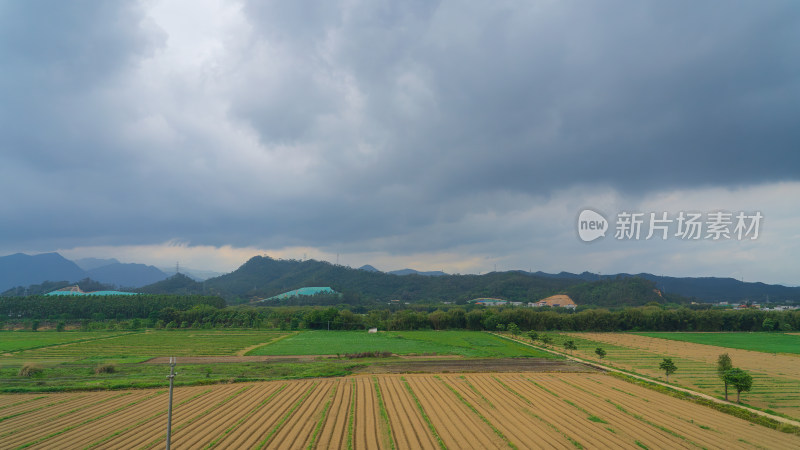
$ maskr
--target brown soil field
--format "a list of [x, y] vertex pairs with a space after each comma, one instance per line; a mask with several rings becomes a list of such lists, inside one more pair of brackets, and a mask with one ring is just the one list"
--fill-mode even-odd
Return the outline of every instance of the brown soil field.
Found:
[[494, 358], [492, 359], [440, 359], [413, 361], [391, 361], [374, 363], [359, 370], [365, 373], [460, 373], [493, 372], [591, 372], [598, 371], [587, 365], [565, 360], [550, 360], [535, 358]]
[[757, 371], [777, 376], [800, 380], [800, 355], [778, 354], [752, 351], [685, 342], [621, 333], [571, 333], [570, 335], [587, 339], [644, 350], [669, 356], [684, 357], [702, 361], [715, 365], [718, 357], [721, 353], [729, 353], [735, 365], [749, 371]]
[[[652, 448], [747, 448], [800, 449], [800, 436], [778, 432], [710, 409], [637, 386], [601, 373], [572, 373], [508, 372], [502, 373], [428, 374], [380, 374], [331, 379], [294, 380], [175, 388], [172, 445], [174, 449], [214, 448], [354, 448], [358, 449], [453, 448]], [[165, 390], [151, 390], [46, 394], [0, 395], [0, 448], [162, 448], [165, 444], [167, 397]]]
[[[574, 356], [600, 362], [594, 352], [595, 346], [580, 340], [588, 339], [605, 347], [609, 355], [601, 362], [664, 381], [664, 372], [657, 368], [663, 357], [672, 357], [679, 370], [669, 377], [672, 383], [722, 398], [724, 389], [716, 372], [716, 360], [721, 353], [729, 353], [735, 367], [739, 367], [751, 373], [754, 379], [752, 390], [742, 394], [743, 401], [755, 407], [777, 411], [794, 418], [800, 418], [800, 355], [776, 354], [743, 350], [621, 333], [563, 333], [577, 339], [578, 349]], [[736, 400], [736, 391], [729, 388], [729, 399]]]

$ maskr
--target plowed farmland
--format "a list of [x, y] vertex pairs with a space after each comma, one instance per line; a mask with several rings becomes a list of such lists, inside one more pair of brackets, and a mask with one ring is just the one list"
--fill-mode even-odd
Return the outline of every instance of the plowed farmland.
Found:
[[[330, 379], [297, 380], [175, 388], [172, 437], [172, 448], [431, 448], [725, 448], [800, 448], [800, 437], [765, 428], [719, 412], [655, 392], [600, 373], [527, 373], [491, 374], [386, 374]], [[165, 389], [82, 393], [0, 395], [0, 448], [164, 448], [167, 399]]]
[[628, 370], [664, 380], [664, 373], [657, 368], [663, 357], [672, 357], [679, 370], [669, 378], [676, 384], [720, 397], [723, 395], [723, 387], [716, 372], [716, 360], [720, 354], [727, 353], [731, 356], [734, 366], [742, 368], [752, 373], [754, 380], [752, 391], [743, 394], [744, 402], [765, 409], [771, 409], [800, 419], [800, 355], [776, 354], [729, 348], [622, 333], [564, 333], [576, 342], [578, 349], [574, 356], [597, 360], [594, 349], [599, 346], [609, 352], [603, 362]]

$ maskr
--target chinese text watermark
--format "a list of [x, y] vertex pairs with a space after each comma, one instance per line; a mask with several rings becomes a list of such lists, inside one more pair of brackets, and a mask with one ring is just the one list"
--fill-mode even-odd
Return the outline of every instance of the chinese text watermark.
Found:
[[[616, 221], [613, 225], [615, 239], [622, 240], [678, 239], [683, 240], [754, 240], [758, 238], [763, 215], [757, 211], [752, 213], [719, 211], [707, 213], [681, 211], [672, 215], [667, 212], [634, 212], [624, 211], [617, 214]], [[578, 216], [577, 230], [579, 238], [586, 243], [605, 236], [611, 225], [602, 214], [590, 209], [584, 209]]]

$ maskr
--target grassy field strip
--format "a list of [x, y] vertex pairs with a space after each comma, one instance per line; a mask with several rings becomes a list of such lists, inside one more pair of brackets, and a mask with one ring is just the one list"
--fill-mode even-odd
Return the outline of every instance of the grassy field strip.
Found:
[[379, 408], [381, 420], [381, 429], [385, 431], [386, 438], [392, 450], [396, 449], [396, 445], [392, 429], [391, 421], [388, 414], [379, 382], [377, 377], [373, 375], [372, 378]]
[[63, 434], [69, 431], [100, 420], [150, 399], [156, 397], [165, 393], [165, 391], [158, 391], [123, 405], [99, 415], [91, 417], [40, 437], [36, 438], [32, 441], [30, 441], [20, 444], [14, 444], [16, 449], [26, 448], [43, 442]]
[[259, 443], [256, 449], [260, 449], [267, 445], [273, 437], [284, 424], [305, 401], [318, 385], [319, 384], [315, 382], [306, 390], [302, 397], [298, 400], [294, 404], [278, 422], [268, 433], [264, 439]]
[[[78, 400], [84, 397], [85, 403], [78, 402], [78, 406], [67, 403], [55, 408], [44, 410], [40, 414], [26, 417], [18, 422], [14, 421], [3, 425], [8, 431], [0, 433], [0, 439], [31, 429], [36, 428], [40, 429], [46, 425], [50, 426], [60, 419], [78, 413], [83, 412], [91, 408], [131, 395], [130, 392], [119, 393], [102, 396], [98, 401], [95, 396], [81, 396]], [[65, 422], [73, 420], [74, 416], [68, 418]], [[66, 411], [63, 410], [64, 406], [68, 408]]]
[[317, 441], [320, 431], [325, 423], [329, 411], [332, 403], [336, 396], [338, 385], [334, 385], [329, 394], [328, 399], [324, 405], [315, 426], [309, 442], [306, 448], [307, 450], [311, 450], [316, 448]]
[[[87, 445], [83, 450], [89, 450], [105, 443], [133, 429], [141, 428], [145, 424], [167, 414], [168, 410], [165, 408], [160, 411], [114, 432], [106, 436]], [[174, 405], [175, 409], [180, 408], [193, 401], [211, 392], [212, 392], [211, 388], [205, 390], [177, 403]]]
[[401, 377], [400, 379], [403, 385], [413, 400], [415, 405], [421, 416], [438, 445], [440, 449], [444, 450], [448, 449], [442, 440], [438, 432], [420, 402], [413, 389], [405, 378]]
[[[717, 375], [715, 367], [717, 355], [729, 352], [735, 365], [750, 371], [754, 378], [753, 391], [743, 394], [743, 402], [765, 410], [776, 411], [800, 420], [800, 372], [787, 376], [788, 371], [800, 369], [800, 357], [769, 354], [661, 339], [635, 335], [614, 333], [569, 333], [569, 337], [575, 341], [578, 347], [577, 356], [600, 363], [613, 366], [660, 380], [665, 378], [657, 366], [664, 357], [672, 357], [679, 369], [670, 379], [672, 384], [686, 387], [723, 399], [723, 387]], [[608, 354], [601, 363], [593, 352], [595, 347], [603, 347]], [[623, 346], [626, 338], [632, 339], [629, 347]], [[590, 336], [598, 340], [588, 340]]]
[[[244, 386], [215, 404], [211, 407], [184, 422], [173, 426], [172, 430], [173, 436], [178, 432], [212, 413], [217, 409], [228, 403], [253, 387], [252, 384], [248, 386]], [[166, 439], [166, 432], [149, 443], [144, 445], [142, 448], [144, 450], [155, 447], [155, 446], [163, 443]]]

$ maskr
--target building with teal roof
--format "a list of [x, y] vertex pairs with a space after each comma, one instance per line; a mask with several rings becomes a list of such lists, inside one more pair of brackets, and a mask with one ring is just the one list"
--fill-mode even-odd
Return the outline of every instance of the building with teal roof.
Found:
[[293, 297], [304, 296], [311, 296], [322, 293], [325, 294], [339, 294], [330, 287], [305, 287], [286, 292], [266, 299], [267, 300], [283, 300], [288, 299]]
[[70, 286], [44, 294], [47, 296], [120, 296], [139, 295], [136, 293], [109, 290], [85, 292], [76, 285], [74, 286]]

